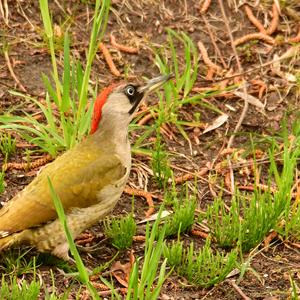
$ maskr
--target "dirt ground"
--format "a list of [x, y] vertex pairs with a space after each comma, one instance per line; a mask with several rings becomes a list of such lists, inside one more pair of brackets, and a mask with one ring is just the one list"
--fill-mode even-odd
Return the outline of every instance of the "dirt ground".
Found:
[[[163, 48], [167, 43], [166, 27], [189, 35], [196, 45], [199, 41], [203, 43], [211, 60], [219, 65], [223, 72], [214, 75], [213, 80], [206, 80], [208, 67], [200, 54], [199, 65], [199, 74], [192, 93], [215, 86], [217, 79], [239, 73], [227, 31], [218, 1], [213, 0], [206, 13], [201, 15], [200, 8], [204, 1], [182, 0], [112, 0], [112, 7], [104, 42], [110, 50], [115, 63], [124, 78], [152, 77], [160, 72], [154, 62], [154, 49]], [[281, 4], [281, 12], [278, 25], [271, 35], [275, 41], [273, 45], [262, 40], [241, 45], [237, 50], [243, 71], [253, 70], [244, 74], [250, 94], [256, 97], [264, 106], [264, 111], [251, 103], [231, 147], [247, 150], [251, 145], [250, 134], [261, 149], [265, 150], [263, 137], [277, 134], [284, 116], [288, 116], [289, 122], [295, 118], [299, 105], [299, 82], [287, 80], [287, 74], [299, 74], [300, 67], [299, 54], [298, 59], [289, 59], [281, 64], [281, 73], [275, 70], [274, 65], [267, 63], [284, 54], [292, 45], [289, 39], [295, 37], [300, 29], [300, 2], [292, 1], [274, 1]], [[44, 97], [45, 90], [41, 77], [42, 73], [51, 75], [51, 64], [50, 55], [44, 39], [38, 1], [20, 1], [8, 1], [8, 23], [0, 14], [0, 45], [2, 49], [8, 49], [9, 59], [16, 78], [13, 78], [8, 66], [7, 58], [1, 52], [0, 59], [0, 114], [12, 110], [20, 115], [24, 110], [24, 102], [22, 98], [9, 93], [9, 89], [22, 92], [22, 85], [26, 90], [27, 94], [38, 97]], [[278, 240], [267, 250], [261, 251], [251, 260], [251, 267], [237, 287], [232, 286], [232, 279], [238, 279], [238, 274], [210, 289], [197, 288], [190, 285], [182, 278], [172, 275], [163, 287], [161, 299], [288, 299], [291, 294], [290, 276], [300, 287], [300, 257], [298, 248]], [[174, 128], [169, 128], [177, 138], [165, 137], [167, 149], [173, 153], [171, 163], [177, 167], [174, 172], [178, 176], [199, 170], [215, 160], [219, 162], [218, 156], [226, 146], [244, 107], [244, 102], [238, 96], [225, 96], [208, 97], [206, 101], [229, 116], [227, 122], [206, 134], [202, 134], [203, 128], [199, 130], [185, 128], [192, 142], [193, 156], [189, 150], [188, 144]], [[77, 57], [83, 57], [88, 45], [89, 33], [93, 11], [93, 1], [59, 1], [50, 1], [49, 5], [54, 23], [63, 31], [69, 28], [72, 42], [72, 54]], [[254, 13], [267, 29], [272, 19], [272, 1], [249, 1], [229, 0], [224, 2], [226, 13], [234, 40], [250, 33], [257, 33], [258, 29], [249, 21], [242, 2], [247, 2]], [[100, 224], [86, 232], [96, 236], [91, 245], [101, 242], [98, 249], [90, 253], [82, 253], [84, 263], [91, 268], [109, 260], [115, 255], [116, 251], [105, 238]], [[25, 171], [12, 169], [7, 172], [5, 179], [7, 187], [4, 193], [0, 194], [0, 202], [6, 202], [31, 181], [38, 170]], [[149, 179], [148, 186], [143, 186], [139, 180], [139, 172], [141, 164], [152, 165], [148, 159], [139, 155], [134, 155], [129, 185], [133, 187], [144, 188], [156, 195], [161, 195], [152, 176]], [[62, 291], [72, 283], [72, 279], [64, 276], [41, 256], [41, 265], [38, 269], [45, 284], [51, 289], [50, 267], [53, 271], [57, 289]], [[100, 51], [96, 57], [92, 72], [92, 84], [98, 83], [101, 88], [108, 83], [119, 79], [112, 75]], [[182, 106], [181, 114], [185, 119], [199, 112], [202, 124], [211, 124], [218, 115], [206, 107], [198, 105]], [[208, 173], [198, 180], [198, 208], [204, 209], [213, 200], [214, 195], [208, 182]], [[113, 33], [119, 43], [140, 48], [138, 54], [129, 54], [115, 49], [110, 45], [109, 34]], [[112, 215], [120, 215], [131, 210], [131, 196], [123, 195]], [[135, 203], [135, 216], [138, 221], [144, 218], [147, 205], [143, 198], [137, 197]], [[10, 162], [22, 162], [26, 157], [26, 148], [22, 147], [22, 141], [18, 140], [17, 154], [10, 158]], [[143, 243], [135, 242], [133, 246], [136, 257], [143, 256]], [[185, 234], [182, 238], [188, 241], [193, 240], [199, 245], [203, 245], [203, 240], [190, 234]], [[125, 251], [117, 258], [125, 263], [129, 258], [129, 251]], [[178, 48], [178, 61], [183, 62], [184, 53], [182, 48]], [[131, 134], [131, 140], [133, 144], [141, 133], [137, 131]], [[76, 294], [78, 287], [75, 283], [70, 294], [70, 300]], [[63, 51], [59, 48], [56, 53], [61, 66]], [[150, 105], [158, 101], [153, 94], [146, 104]], [[210, 31], [222, 56], [220, 56], [212, 42]], [[38, 159], [37, 155], [32, 155], [31, 160]], [[237, 169], [235, 174], [239, 181], [239, 173]], [[139, 232], [143, 233], [143, 227], [139, 227]], [[229, 84], [235, 83], [232, 77]], [[0, 156], [0, 165], [4, 158]], [[243, 292], [244, 296], [239, 295], [239, 291]], [[160, 205], [158, 199], [155, 204]]]

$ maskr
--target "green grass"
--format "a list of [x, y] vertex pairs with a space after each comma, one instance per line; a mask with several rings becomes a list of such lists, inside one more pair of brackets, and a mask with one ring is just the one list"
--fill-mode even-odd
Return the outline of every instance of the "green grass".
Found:
[[278, 221], [279, 216], [281, 212], [276, 209], [276, 205], [273, 201], [272, 193], [255, 191], [249, 201], [248, 206], [243, 200], [243, 220], [241, 224], [241, 234], [239, 238], [239, 242], [243, 251], [248, 252], [257, 245], [261, 243], [265, 237], [276, 224]]
[[44, 26], [45, 35], [47, 36], [49, 48], [50, 49], [51, 59], [53, 70], [53, 78], [55, 82], [57, 98], [61, 101], [62, 97], [61, 96], [61, 91], [59, 87], [60, 84], [58, 75], [58, 71], [55, 54], [54, 39], [54, 37], [52, 23], [49, 12], [48, 1], [49, 0], [39, 0], [40, 8], [41, 13]]
[[[182, 106], [182, 102], [180, 94], [183, 93], [183, 99], [189, 99], [189, 95], [198, 75], [198, 59], [199, 55], [196, 47], [190, 37], [183, 33], [178, 33], [170, 29], [167, 30], [168, 38], [168, 45], [165, 46], [171, 51], [171, 61], [168, 60], [168, 56], [163, 54], [160, 50], [157, 51], [155, 61], [161, 72], [165, 74], [174, 73], [175, 77], [175, 82], [171, 81], [164, 89], [165, 100], [159, 103], [159, 115], [165, 122], [174, 121], [177, 123], [177, 116], [179, 111]], [[183, 62], [178, 60], [178, 55], [175, 42], [184, 47], [184, 51]]]
[[284, 239], [289, 240], [293, 242], [296, 242], [300, 241], [300, 207], [299, 202], [292, 205], [290, 210], [286, 210], [283, 218], [283, 222], [277, 224], [276, 229], [276, 230]]
[[[24, 257], [28, 251], [24, 253], [17, 256], [12, 250], [11, 252], [5, 255], [1, 272], [2, 274], [0, 289], [0, 299], [7, 299], [18, 300], [16, 299], [33, 300], [38, 299], [40, 292], [41, 287], [40, 282], [36, 280], [37, 275], [36, 270], [35, 256], [28, 263]], [[30, 282], [23, 280], [20, 283], [20, 276], [24, 276], [26, 274], [32, 274], [33, 278]]]
[[[212, 90], [206, 93], [199, 93], [195, 94], [192, 90], [195, 84], [199, 71], [199, 56], [197, 48], [191, 38], [185, 33], [167, 29], [167, 35], [168, 41], [159, 48], [154, 48], [155, 58], [155, 63], [162, 74], [168, 74], [173, 73], [175, 77], [174, 81], [171, 80], [164, 84], [162, 92], [158, 91], [157, 94], [159, 100], [157, 105], [150, 108], [150, 113], [156, 116], [154, 119], [154, 125], [149, 125], [139, 126], [134, 123], [130, 125], [129, 131], [139, 131], [139, 136], [135, 141], [133, 148], [133, 153], [142, 153], [151, 156], [153, 159], [152, 167], [157, 181], [160, 187], [165, 186], [165, 179], [172, 176], [169, 171], [168, 165], [165, 162], [168, 155], [160, 137], [160, 128], [165, 124], [169, 125], [175, 135], [180, 134], [187, 142], [192, 153], [192, 144], [185, 129], [187, 126], [190, 128], [202, 126], [201, 118], [201, 114], [198, 112], [191, 114], [193, 120], [186, 120], [181, 112], [185, 106], [189, 110], [194, 106], [198, 105], [208, 109], [220, 115], [224, 113], [214, 105], [204, 99], [224, 92], [219, 90]], [[156, 142], [148, 142], [148, 138], [155, 133]], [[138, 122], [143, 116], [142, 114], [133, 121]], [[232, 85], [225, 90], [230, 90], [236, 87]], [[183, 48], [184, 54], [179, 54]]]
[[[192, 90], [198, 75], [199, 61], [198, 63], [199, 56], [197, 48], [191, 38], [183, 32], [178, 33], [170, 29], [167, 29], [168, 39], [168, 45], [164, 46], [172, 54], [164, 54], [159, 49], [156, 53], [155, 61], [161, 72], [165, 74], [174, 73], [175, 75], [175, 82], [171, 81], [164, 86], [164, 97], [159, 93], [160, 101], [157, 110], [159, 115], [158, 120], [159, 123], [171, 123], [175, 125], [181, 135], [188, 141], [189, 141], [188, 137], [184, 130], [183, 126], [197, 127], [200, 123], [200, 115], [195, 115], [193, 121], [180, 120], [180, 110], [184, 105], [195, 104], [203, 106], [217, 113], [223, 114], [217, 107], [203, 100], [213, 93], [217, 94], [223, 92], [218, 90], [214, 92], [193, 95]], [[183, 56], [178, 54], [178, 48], [180, 47], [184, 48], [184, 52]], [[178, 59], [182, 56], [182, 60]]]
[[180, 234], [177, 241], [173, 241], [172, 244], [168, 245], [164, 241], [163, 250], [163, 254], [166, 259], [167, 257], [167, 262], [169, 266], [176, 267], [176, 268], [180, 266], [182, 262], [184, 253], [184, 247], [183, 242], [180, 242], [179, 240]]
[[176, 273], [186, 278], [189, 283], [206, 288], [210, 287], [224, 280], [229, 273], [237, 265], [237, 252], [235, 249], [226, 255], [216, 251], [214, 252], [211, 247], [210, 239], [207, 239], [203, 248], [198, 251], [195, 251], [193, 241], [188, 248], [183, 247], [183, 243], [179, 241], [175, 242], [170, 246], [164, 245], [164, 254], [169, 265], [175, 268]]
[[[184, 129], [185, 126], [196, 127], [202, 124], [199, 113], [195, 115], [193, 121], [187, 121], [183, 119], [180, 113], [184, 105], [201, 105], [218, 113], [223, 114], [216, 106], [207, 103], [203, 100], [209, 94], [202, 94], [192, 95], [192, 89], [196, 81], [198, 74], [198, 62], [199, 56], [197, 48], [191, 38], [183, 32], [178, 33], [167, 28], [168, 42], [161, 47], [154, 49], [155, 57], [155, 63], [162, 74], [168, 74], [172, 73], [176, 76], [174, 81], [171, 80], [164, 84], [163, 92], [157, 92], [159, 101], [158, 105], [154, 106], [150, 109], [150, 113], [157, 114], [155, 121], [155, 126], [147, 125], [141, 127], [131, 123], [130, 130], [142, 130], [141, 134], [135, 142], [133, 149], [135, 151], [146, 151], [142, 146], [149, 146], [145, 142], [149, 136], [158, 131], [163, 124], [169, 124], [174, 125], [179, 133], [188, 143], [191, 149], [191, 143], [187, 134]], [[178, 54], [180, 48], [184, 48], [184, 56]], [[147, 151], [151, 154], [157, 150], [157, 145], [154, 145], [153, 151]], [[135, 121], [142, 117], [141, 114]], [[222, 91], [217, 91], [216, 95]], [[182, 56], [182, 60], [178, 59]]]
[[232, 200], [230, 209], [228, 212], [225, 207], [224, 200], [220, 199], [216, 199], [212, 205], [208, 208], [206, 218], [209, 227], [218, 244], [224, 248], [235, 248], [239, 243], [243, 251], [247, 252], [260, 243], [269, 232], [275, 226], [278, 221], [278, 216], [280, 213], [276, 208], [273, 200], [273, 196], [269, 193], [256, 191], [251, 195], [249, 200], [237, 191], [234, 199]]
[[39, 299], [39, 296], [41, 287], [39, 282], [35, 280], [33, 280], [29, 283], [25, 280], [23, 280], [19, 287], [16, 276], [15, 278], [14, 276], [10, 281], [10, 285], [5, 281], [5, 277], [3, 274], [0, 290], [0, 299], [8, 299], [15, 300], [19, 299], [26, 300], [34, 300]]
[[67, 222], [63, 207], [61, 202], [53, 187], [51, 182], [49, 178], [48, 180], [49, 184], [49, 188], [50, 188], [53, 201], [60, 221], [66, 236], [67, 241], [71, 252], [73, 257], [74, 257], [75, 261], [79, 274], [79, 278], [81, 282], [81, 283], [85, 285], [89, 291], [93, 299], [100, 299], [98, 295], [96, 290], [89, 280], [89, 276], [88, 272], [85, 267], [79, 254], [75, 244], [74, 240], [70, 231], [67, 225]]
[[286, 124], [283, 124], [283, 130], [282, 134], [283, 136], [284, 150], [282, 156], [282, 166], [281, 170], [277, 167], [275, 159], [277, 149], [275, 146], [270, 149], [269, 154], [271, 162], [270, 174], [274, 176], [277, 188], [277, 191], [274, 196], [274, 200], [279, 211], [281, 211], [280, 218], [280, 222], [277, 223], [275, 230], [279, 232], [285, 239], [298, 240], [300, 237], [300, 228], [298, 224], [300, 216], [299, 204], [299, 200], [295, 198], [295, 202], [292, 201], [292, 190], [295, 180], [297, 165], [300, 155], [300, 122], [296, 121], [293, 125], [293, 132], [295, 135], [295, 139], [289, 141], [289, 135]]
[[[161, 262], [163, 247], [163, 241], [165, 237], [165, 228], [167, 227], [160, 228], [160, 217], [164, 207], [162, 206], [154, 223], [151, 228], [148, 222], [146, 226], [146, 239], [144, 252], [144, 256], [137, 259], [134, 264], [130, 274], [128, 286], [128, 290], [125, 300], [155, 300], [159, 298], [160, 292], [163, 284], [170, 274], [172, 272], [166, 273], [167, 265], [167, 261], [165, 258], [161, 264]], [[103, 278], [101, 278], [104, 284], [106, 284], [112, 290], [112, 299], [123, 299], [114, 288], [113, 284]]]
[[16, 139], [12, 137], [10, 133], [5, 133], [0, 131], [0, 151], [5, 159], [6, 160], [12, 155], [16, 152]]
[[4, 171], [1, 171], [0, 174], [0, 194], [4, 192], [5, 188], [5, 175]]
[[290, 299], [294, 300], [298, 300], [299, 298], [299, 288], [297, 284], [296, 285], [296, 280], [293, 280], [293, 279], [290, 274], [290, 276], [289, 276], [291, 287], [291, 292]]
[[139, 259], [135, 262], [129, 278], [128, 292], [125, 300], [154, 300], [158, 299], [163, 284], [169, 275], [170, 273], [166, 275], [166, 265], [167, 261], [166, 259], [160, 264], [163, 246], [163, 242], [165, 235], [165, 226], [161, 229], [159, 226], [161, 213], [163, 210], [163, 206], [161, 206], [158, 217], [150, 230], [150, 226], [147, 222], [146, 231], [146, 240], [142, 266], [140, 271], [139, 267], [141, 259]]
[[153, 146], [153, 148], [151, 164], [155, 179], [157, 184], [160, 189], [166, 190], [168, 183], [169, 178], [173, 175], [170, 166], [168, 158], [168, 154], [166, 150], [165, 149], [159, 129], [160, 128], [157, 128], [156, 135], [156, 140]]
[[69, 293], [69, 288], [62, 293], [60, 292], [58, 297], [57, 293], [54, 279], [52, 269], [50, 271], [52, 278], [52, 290], [50, 294], [49, 289], [43, 282], [41, 277], [37, 276], [36, 268], [34, 267], [33, 277], [29, 279], [25, 279], [15, 275], [9, 274], [3, 274], [0, 283], [0, 300], [33, 300], [42, 299], [42, 294], [44, 300], [67, 300]]
[[[62, 78], [59, 78], [55, 54], [53, 34], [53, 26], [50, 18], [47, 0], [40, 0], [40, 7], [45, 31], [48, 41], [51, 57], [54, 86], [52, 86], [50, 79], [43, 74], [43, 80], [47, 91], [45, 104], [32, 97], [11, 91], [12, 95], [22, 97], [27, 102], [35, 104], [41, 111], [46, 122], [36, 120], [29, 114], [25, 112], [23, 116], [18, 116], [11, 114], [0, 116], [0, 129], [12, 129], [17, 131], [26, 140], [38, 146], [44, 151], [56, 156], [59, 151], [71, 148], [86, 135], [89, 130], [93, 104], [87, 109], [88, 98], [96, 99], [97, 87], [90, 93], [89, 81], [91, 72], [91, 67], [100, 41], [104, 34], [106, 27], [110, 5], [110, 0], [101, 1], [97, 0], [95, 4], [95, 10], [92, 29], [89, 44], [89, 48], [87, 52], [85, 68], [82, 67], [82, 63], [71, 56], [70, 51], [70, 39], [67, 31], [64, 36], [64, 61]], [[54, 114], [53, 109], [57, 109], [58, 115]]]
[[[191, 147], [191, 142], [183, 127], [185, 125], [191, 125], [193, 122], [180, 121], [179, 113], [183, 105], [183, 101], [189, 99], [189, 95], [198, 75], [198, 51], [190, 37], [183, 33], [179, 34], [169, 28], [167, 31], [168, 36], [169, 48], [171, 52], [171, 61], [169, 62], [167, 57], [158, 50], [155, 59], [156, 64], [163, 74], [175, 73], [175, 82], [171, 81], [164, 86], [164, 94], [159, 93], [159, 103], [157, 107], [152, 110], [158, 113], [157, 124], [158, 128], [164, 123], [174, 124], [179, 132]], [[183, 68], [180, 67], [181, 62], [178, 61], [178, 54], [175, 46], [175, 42], [180, 43], [184, 48], [184, 57]]]
[[4, 274], [8, 274], [16, 276], [20, 276], [24, 274], [34, 274], [36, 269], [36, 257], [34, 256], [30, 259], [26, 258], [26, 254], [30, 251], [30, 249], [22, 253], [18, 250], [11, 249], [6, 252], [1, 257], [0, 273]]
[[[157, 299], [160, 293], [161, 288], [168, 275], [166, 272], [166, 259], [160, 266], [160, 261], [162, 254], [163, 242], [165, 235], [166, 225], [163, 229], [159, 228], [160, 216], [164, 206], [161, 206], [158, 217], [151, 229], [148, 223], [146, 227], [146, 241], [142, 267], [141, 271], [139, 271], [139, 259], [135, 262], [130, 275], [128, 291], [126, 299], [148, 300]], [[66, 218], [63, 207], [49, 179], [49, 185], [56, 210], [62, 225], [72, 254], [75, 259], [76, 264], [79, 274], [79, 278], [82, 284], [86, 285], [93, 299], [100, 299], [95, 289], [89, 280], [89, 275], [78, 252], [71, 233], [68, 228]], [[119, 295], [115, 292], [117, 299]], [[104, 283], [109, 283], [105, 280], [103, 280]], [[110, 284], [108, 285], [112, 287], [114, 285]], [[156, 236], [159, 238], [155, 241]]]
[[[275, 159], [278, 147], [274, 139], [269, 151], [270, 166], [269, 169], [269, 185], [276, 185], [276, 192], [266, 191], [262, 191], [256, 188], [252, 194], [246, 193], [242, 194], [237, 190], [231, 201], [229, 211], [225, 206], [224, 200], [221, 197], [214, 200], [213, 204], [209, 206], [205, 215], [200, 217], [200, 220], [206, 219], [208, 226], [217, 242], [222, 248], [233, 248], [239, 245], [244, 252], [248, 252], [262, 242], [266, 235], [273, 229], [278, 231], [285, 237], [294, 236], [298, 236], [299, 232], [298, 219], [299, 221], [300, 211], [297, 205], [291, 205], [291, 193], [294, 182], [294, 177], [297, 161], [300, 155], [300, 150], [298, 138], [290, 143], [287, 132], [285, 129], [282, 138], [284, 145], [282, 156], [282, 166], [278, 167]], [[285, 226], [281, 226], [284, 222]]]
[[183, 233], [189, 231], [194, 223], [194, 217], [196, 205], [196, 201], [195, 198], [191, 197], [186, 193], [186, 195], [181, 201], [177, 200], [173, 202], [173, 205], [174, 213], [169, 216], [166, 221], [166, 236], [173, 236], [179, 233]]
[[226, 211], [224, 200], [220, 196], [218, 198], [214, 200], [213, 204], [208, 207], [205, 215], [200, 215], [200, 222], [205, 218], [213, 236], [216, 240], [219, 246], [226, 248], [234, 248], [236, 245], [240, 235], [241, 230], [240, 213], [240, 208], [235, 196], [231, 202], [230, 210]]
[[108, 220], [104, 222], [105, 231], [105, 235], [110, 238], [113, 246], [120, 250], [126, 249], [130, 247], [131, 247], [133, 240], [133, 236], [135, 235], [136, 231], [136, 224], [132, 214], [128, 214], [127, 216], [119, 218], [115, 218], [111, 220]]

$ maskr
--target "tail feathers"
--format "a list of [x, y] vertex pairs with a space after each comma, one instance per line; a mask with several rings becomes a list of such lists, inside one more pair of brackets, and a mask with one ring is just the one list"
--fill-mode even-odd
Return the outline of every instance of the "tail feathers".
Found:
[[0, 251], [10, 247], [14, 244], [16, 243], [20, 243], [23, 239], [23, 232], [18, 232], [20, 233], [16, 233], [0, 238]]

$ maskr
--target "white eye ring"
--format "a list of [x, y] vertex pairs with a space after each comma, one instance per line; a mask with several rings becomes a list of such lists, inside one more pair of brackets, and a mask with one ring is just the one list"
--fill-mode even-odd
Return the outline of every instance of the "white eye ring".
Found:
[[131, 86], [127, 88], [127, 91], [126, 91], [129, 96], [133, 96], [135, 92], [134, 88]]

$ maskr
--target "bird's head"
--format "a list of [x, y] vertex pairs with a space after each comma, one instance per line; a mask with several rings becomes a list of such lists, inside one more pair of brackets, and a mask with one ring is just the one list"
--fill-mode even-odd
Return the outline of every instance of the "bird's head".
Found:
[[119, 120], [126, 121], [129, 123], [140, 102], [149, 94], [155, 90], [172, 77], [172, 75], [164, 75], [152, 79], [147, 81], [145, 85], [134, 83], [123, 83], [113, 84], [104, 89], [103, 90], [96, 99], [94, 106], [94, 110], [91, 127], [91, 134], [93, 134], [98, 128], [100, 122], [104, 117], [107, 119], [114, 118], [118, 118]]

